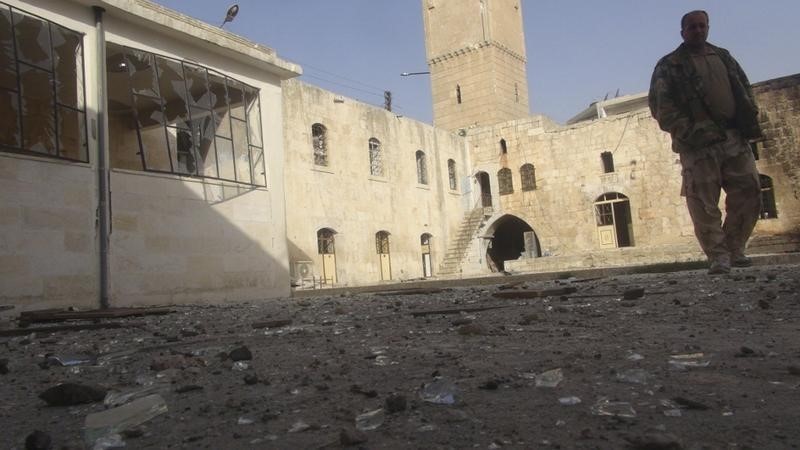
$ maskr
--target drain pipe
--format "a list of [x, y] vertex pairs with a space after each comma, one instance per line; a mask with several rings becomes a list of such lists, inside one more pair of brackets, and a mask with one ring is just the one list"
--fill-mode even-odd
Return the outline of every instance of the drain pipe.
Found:
[[110, 207], [108, 157], [106, 102], [107, 83], [105, 63], [106, 59], [105, 42], [105, 35], [103, 21], [104, 9], [98, 6], [93, 6], [97, 38], [96, 59], [98, 63], [96, 68], [97, 86], [97, 139], [98, 147], [97, 158], [98, 198], [97, 215], [99, 230], [100, 296], [100, 309], [109, 309], [109, 264], [108, 259], [110, 234], [109, 223]]

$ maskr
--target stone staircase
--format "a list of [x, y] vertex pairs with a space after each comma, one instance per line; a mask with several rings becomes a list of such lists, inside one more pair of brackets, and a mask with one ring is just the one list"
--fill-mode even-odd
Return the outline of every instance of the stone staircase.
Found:
[[461, 265], [477, 231], [483, 226], [487, 217], [491, 216], [491, 208], [487, 208], [478, 206], [465, 215], [460, 225], [458, 230], [450, 243], [444, 258], [439, 268], [438, 275], [445, 276], [455, 274], [460, 272]]
[[753, 236], [748, 244], [747, 249], [747, 254], [768, 254], [785, 253], [800, 252], [800, 234], [785, 234], [781, 235]]

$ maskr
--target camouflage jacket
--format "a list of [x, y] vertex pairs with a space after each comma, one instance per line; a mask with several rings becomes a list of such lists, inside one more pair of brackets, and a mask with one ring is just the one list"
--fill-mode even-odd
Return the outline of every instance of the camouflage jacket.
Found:
[[726, 140], [725, 129], [732, 126], [739, 130], [744, 138], [750, 140], [762, 139], [762, 135], [758, 121], [758, 109], [748, 80], [743, 70], [727, 50], [708, 44], [722, 60], [727, 70], [736, 105], [736, 112], [732, 123], [721, 123], [713, 118], [706, 97], [702, 80], [695, 68], [688, 50], [682, 43], [676, 50], [665, 56], [657, 63], [652, 76], [649, 94], [649, 105], [652, 115], [658, 122], [661, 129], [671, 134], [673, 151], [678, 152], [695, 151]]

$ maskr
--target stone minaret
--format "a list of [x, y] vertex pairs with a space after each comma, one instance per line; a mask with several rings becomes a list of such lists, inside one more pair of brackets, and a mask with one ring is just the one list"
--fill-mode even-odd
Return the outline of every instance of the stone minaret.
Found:
[[526, 56], [521, 5], [521, 0], [422, 0], [427, 57], [431, 77], [434, 125], [451, 130], [486, 125], [529, 116], [528, 88], [526, 74]]

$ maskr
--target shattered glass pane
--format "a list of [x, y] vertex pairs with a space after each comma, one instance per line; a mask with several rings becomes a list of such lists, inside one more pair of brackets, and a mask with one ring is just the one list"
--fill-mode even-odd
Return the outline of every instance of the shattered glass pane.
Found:
[[136, 119], [131, 96], [129, 79], [123, 47], [115, 44], [107, 44], [106, 51], [106, 62], [108, 93], [109, 149], [111, 167], [134, 170], [142, 170], [141, 152], [136, 132]]
[[49, 27], [47, 23], [34, 17], [24, 15], [15, 11], [13, 14], [16, 37], [17, 49], [17, 53], [19, 60], [42, 68], [51, 69], [51, 47]]
[[245, 183], [250, 183], [251, 179], [250, 175], [251, 173], [247, 140], [247, 134], [246, 123], [243, 121], [234, 119], [232, 122], [233, 130], [233, 137], [236, 171], [236, 180]]
[[225, 79], [217, 74], [210, 71], [208, 75], [209, 79], [210, 102], [215, 114], [216, 130], [217, 135], [231, 138], [230, 125], [230, 119], [228, 114], [227, 93], [225, 83]]
[[81, 35], [58, 26], [52, 25], [54, 58], [56, 80], [57, 102], [78, 109], [84, 109], [83, 101], [82, 56]]
[[199, 155], [198, 168], [199, 175], [203, 176], [216, 178], [218, 177], [217, 168], [216, 152], [214, 144], [214, 135], [208, 136], [202, 135], [200, 139], [200, 145], [198, 151]]
[[167, 134], [169, 142], [170, 154], [172, 158], [172, 165], [175, 173], [184, 174], [189, 174], [193, 175], [197, 173], [197, 160], [193, 143], [192, 136], [189, 130], [180, 128], [167, 127]]
[[164, 119], [159, 99], [155, 99], [134, 95], [137, 114], [142, 151], [144, 158], [145, 170], [171, 171], [171, 163], [168, 154], [168, 149], [164, 125], [163, 121]]
[[24, 64], [20, 69], [22, 97], [22, 126], [24, 131], [23, 144], [27, 150], [56, 156], [55, 133], [54, 103], [51, 77], [49, 73]]
[[230, 109], [232, 117], [238, 119], [245, 120], [245, 110], [243, 90], [243, 86], [239, 83], [233, 80], [228, 79], [228, 84], [227, 89]]
[[76, 160], [88, 162], [88, 152], [85, 134], [85, 114], [75, 110], [61, 106], [59, 106], [58, 111], [59, 124], [58, 128], [59, 136], [59, 152], [61, 157]]
[[247, 87], [245, 90], [247, 105], [247, 119], [249, 134], [249, 143], [255, 146], [262, 147], [261, 118], [260, 109], [259, 94], [258, 90]]
[[6, 145], [17, 148], [21, 147], [20, 137], [19, 106], [19, 97], [17, 93], [8, 91], [0, 88], [0, 144]]
[[211, 96], [209, 92], [206, 77], [206, 69], [188, 64], [184, 64], [186, 83], [190, 94], [189, 99], [190, 103], [195, 106], [200, 106], [206, 108], [212, 107]]
[[160, 57], [156, 57], [157, 61], [161, 96], [164, 106], [166, 123], [184, 128], [188, 127], [189, 116], [187, 105], [187, 94], [181, 64], [175, 61]]
[[18, 89], [16, 73], [16, 66], [13, 45], [13, 41], [10, 12], [5, 6], [0, 9], [0, 88], [5, 88], [16, 91]]
[[216, 141], [216, 145], [219, 173], [219, 177], [223, 179], [232, 180], [236, 180], [233, 159], [233, 145], [231, 141], [223, 138], [217, 137]]
[[160, 100], [136, 95], [135, 100], [138, 122], [139, 127], [142, 129], [158, 125], [159, 126], [164, 125], [164, 115], [161, 110], [161, 104]]
[[127, 49], [127, 58], [126, 58], [131, 79], [131, 85], [134, 93], [158, 97], [159, 95], [158, 82], [155, 67], [154, 55], [144, 52], [132, 49]]
[[266, 174], [263, 149], [251, 146], [250, 151], [253, 168], [252, 183], [261, 186], [266, 186]]

